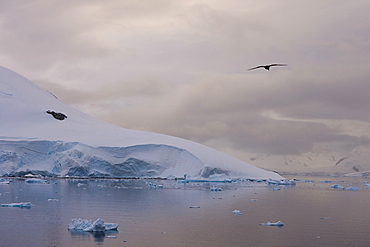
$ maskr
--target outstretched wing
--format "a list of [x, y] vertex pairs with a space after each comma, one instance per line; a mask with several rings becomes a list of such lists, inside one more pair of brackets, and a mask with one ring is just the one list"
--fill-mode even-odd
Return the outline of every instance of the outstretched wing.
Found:
[[261, 65], [256, 67], [254, 67], [247, 70], [252, 70], [260, 68], [265, 68], [263, 67], [265, 66]]
[[270, 67], [273, 66], [287, 66], [287, 64], [273, 64], [269, 65]]

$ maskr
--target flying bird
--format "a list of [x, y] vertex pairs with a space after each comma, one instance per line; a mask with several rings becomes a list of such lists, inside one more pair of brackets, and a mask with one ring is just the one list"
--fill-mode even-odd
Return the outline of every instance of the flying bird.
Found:
[[248, 69], [248, 70], [252, 70], [260, 68], [263, 68], [269, 71], [270, 69], [270, 67], [275, 66], [287, 66], [287, 64], [271, 64], [269, 65], [262, 65]]

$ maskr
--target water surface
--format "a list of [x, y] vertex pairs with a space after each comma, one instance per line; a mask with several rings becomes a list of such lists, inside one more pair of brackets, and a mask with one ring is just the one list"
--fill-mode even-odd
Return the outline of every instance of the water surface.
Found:
[[[49, 180], [47, 184], [31, 184], [24, 181], [15, 179], [8, 185], [0, 185], [0, 204], [19, 202], [31, 202], [36, 206], [29, 208], [18, 208], [0, 207], [0, 246], [150, 246], [320, 246], [370, 246], [370, 235], [367, 230], [370, 223], [370, 214], [368, 208], [370, 204], [370, 192], [364, 180], [353, 178], [329, 178], [330, 182], [323, 178], [312, 178], [312, 182], [306, 181], [299, 181], [296, 186], [280, 187], [278, 191], [263, 183], [193, 183], [183, 184], [176, 181], [142, 180], [69, 180], [57, 179]], [[107, 232], [103, 234], [81, 233], [68, 231], [67, 226], [73, 218], [79, 218], [95, 220], [101, 218], [106, 222], [119, 224], [119, 231]], [[345, 187], [358, 186], [360, 191], [337, 190], [329, 187], [333, 184], [340, 184]], [[259, 223], [274, 222], [280, 221], [286, 224], [282, 227], [263, 226]], [[153, 190], [150, 183], [164, 186]], [[212, 186], [220, 187], [223, 191], [211, 191]], [[241, 211], [242, 215], [236, 215], [231, 212], [236, 209]]]

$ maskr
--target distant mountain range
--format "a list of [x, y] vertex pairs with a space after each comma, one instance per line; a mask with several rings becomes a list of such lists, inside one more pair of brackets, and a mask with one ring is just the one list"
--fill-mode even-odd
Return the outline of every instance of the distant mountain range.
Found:
[[271, 155], [259, 154], [251, 155], [250, 163], [257, 166], [279, 171], [282, 174], [292, 174], [333, 175], [362, 176], [370, 176], [370, 149], [365, 146], [358, 146], [347, 152], [338, 152], [326, 146], [317, 146], [310, 152], [297, 155]]

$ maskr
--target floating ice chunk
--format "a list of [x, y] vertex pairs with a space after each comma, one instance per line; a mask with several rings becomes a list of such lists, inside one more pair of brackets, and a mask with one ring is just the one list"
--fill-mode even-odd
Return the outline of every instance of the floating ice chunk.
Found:
[[210, 188], [212, 192], [213, 191], [223, 191], [223, 189], [222, 188], [213, 186], [213, 187]]
[[370, 184], [368, 183], [364, 185], [368, 188], [370, 188]]
[[113, 235], [111, 236], [106, 236], [106, 238], [112, 238], [116, 239], [118, 237]]
[[113, 230], [117, 230], [117, 229], [119, 225], [114, 223], [104, 223], [103, 219], [98, 218], [95, 222], [91, 223], [91, 221], [86, 219], [72, 219], [72, 220], [68, 226], [69, 231], [70, 230], [78, 231], [91, 232], [101, 232]]
[[243, 213], [239, 210], [233, 210], [232, 213], [236, 215], [240, 215]]
[[276, 180], [270, 179], [269, 181], [268, 179], [268, 184], [271, 185], [296, 185], [296, 182], [293, 180], [286, 179], [280, 180]]
[[10, 184], [11, 181], [7, 180], [5, 180], [1, 179], [0, 181], [0, 185], [5, 185]]
[[320, 218], [325, 220], [332, 219], [330, 217], [322, 217]]
[[302, 180], [303, 182], [308, 183], [314, 183], [314, 180]]
[[48, 202], [58, 202], [60, 200], [58, 199], [48, 199]]
[[24, 182], [31, 183], [47, 183], [47, 180], [35, 178], [31, 178], [29, 179], [28, 179]]
[[149, 188], [154, 189], [160, 188], [164, 188], [164, 186], [162, 185], [158, 185], [153, 183], [149, 183], [148, 186]]
[[2, 207], [14, 207], [25, 208], [29, 208], [35, 206], [30, 202], [22, 202], [18, 203], [14, 203], [6, 204], [1, 204]]
[[200, 206], [190, 206], [190, 208], [200, 208]]
[[344, 190], [347, 190], [357, 191], [360, 189], [357, 187], [349, 187]]
[[342, 189], [343, 191], [344, 187], [343, 186], [338, 184], [333, 184], [335, 185], [331, 185], [331, 188], [338, 189]]
[[278, 191], [282, 189], [274, 187], [273, 190], [274, 191]]
[[250, 199], [251, 202], [255, 202], [259, 199]]
[[278, 226], [279, 227], [284, 226], [284, 223], [280, 221], [274, 223], [272, 222], [267, 221], [269, 222], [265, 223], [260, 223], [260, 225], [273, 226]]

